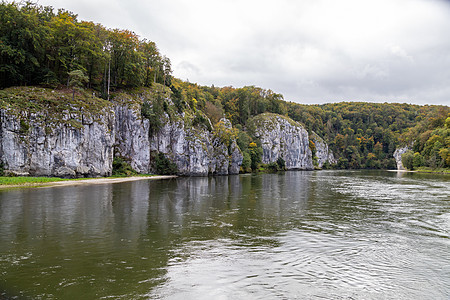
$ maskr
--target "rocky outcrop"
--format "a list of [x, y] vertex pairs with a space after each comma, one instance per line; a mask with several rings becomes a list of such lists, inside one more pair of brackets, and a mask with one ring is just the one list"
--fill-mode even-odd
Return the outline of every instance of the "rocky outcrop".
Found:
[[312, 132], [311, 136], [311, 140], [314, 142], [315, 146], [315, 155], [317, 158], [317, 167], [322, 168], [325, 163], [329, 163], [330, 165], [338, 163], [337, 162], [332, 151], [329, 149], [328, 144], [324, 142], [325, 141], [314, 132]]
[[243, 160], [243, 155], [238, 146], [235, 140], [232, 143], [229, 151], [230, 155], [229, 157], [230, 161], [228, 168], [228, 174], [239, 174], [240, 168], [242, 164]]
[[[230, 143], [230, 148], [225, 144], [202, 124], [193, 125], [193, 116], [186, 113], [178, 113], [172, 110], [170, 116], [166, 111], [160, 116], [162, 126], [158, 128], [152, 128], [148, 120], [141, 115], [140, 106], [119, 104], [115, 109], [116, 119], [116, 155], [125, 158], [135, 170], [141, 173], [152, 173], [154, 169], [152, 158], [156, 153], [162, 153], [177, 166], [179, 175], [196, 176], [237, 174], [242, 163], [242, 154], [237, 146], [235, 138]], [[168, 105], [173, 105], [169, 99], [165, 99]], [[222, 121], [228, 124], [231, 129], [231, 123], [227, 120]]]
[[408, 147], [400, 147], [402, 148], [398, 148], [394, 151], [393, 155], [397, 165], [397, 170], [405, 170], [407, 169], [403, 166], [402, 159], [402, 155], [407, 152], [407, 151], [411, 149]]
[[189, 118], [184, 113], [178, 118], [169, 119], [168, 115], [165, 116], [164, 126], [151, 137], [150, 146], [150, 150], [156, 152], [163, 153], [176, 164], [180, 175], [202, 176], [209, 175], [220, 175], [239, 174], [239, 167], [242, 162], [242, 154], [237, 146], [235, 138], [231, 142], [229, 147], [211, 132], [207, 130], [204, 126], [192, 126]]
[[[22, 111], [16, 107], [6, 105], [0, 111], [0, 160], [6, 173], [20, 175], [74, 177], [94, 177], [112, 175], [113, 157], [121, 157], [139, 173], [155, 173], [157, 158], [161, 160], [159, 153], [176, 165], [179, 175], [196, 176], [238, 174], [244, 157], [236, 142], [237, 133], [229, 120], [223, 119], [213, 128], [208, 118], [199, 110], [189, 107], [181, 109], [175, 105], [168, 96], [160, 97], [155, 100], [151, 94], [136, 94], [132, 96], [122, 93], [112, 102], [103, 101], [101, 107], [88, 107], [89, 103], [73, 105], [73, 103], [55, 113], [42, 109], [31, 112]], [[267, 113], [249, 119], [249, 129], [261, 143], [263, 152], [262, 163], [269, 164], [283, 158], [287, 170], [310, 170], [314, 168], [307, 131], [298, 123], [284, 116]], [[326, 144], [318, 137], [314, 137], [320, 167], [326, 161], [333, 163], [334, 157]], [[152, 101], [160, 101], [159, 107], [153, 107]]]
[[[157, 153], [162, 153], [176, 165], [179, 175], [197, 176], [238, 174], [243, 160], [243, 155], [236, 142], [236, 134], [229, 120], [223, 118], [213, 130], [208, 119], [203, 114], [203, 123], [193, 122], [196, 117], [190, 110], [180, 113], [173, 108], [162, 113], [160, 126], [154, 129], [149, 120], [142, 116], [141, 108], [142, 102], [123, 99], [94, 116], [87, 112], [74, 117], [69, 113], [57, 122], [47, 122], [45, 112], [31, 114], [25, 118], [5, 109], [0, 110], [0, 157], [4, 170], [10, 174], [23, 175], [73, 177], [91, 177], [111, 175], [113, 156], [123, 157], [138, 173], [153, 173], [155, 169], [154, 158]], [[314, 168], [307, 131], [298, 123], [286, 117], [274, 114], [262, 114], [249, 120], [249, 129], [261, 142], [263, 152], [262, 163], [269, 164], [281, 157], [285, 162], [287, 170], [310, 170]], [[335, 160], [326, 143], [314, 133], [311, 138], [315, 142], [319, 168], [326, 162], [333, 164]], [[169, 106], [174, 106], [170, 99], [165, 99]]]
[[261, 142], [262, 150], [263, 148], [262, 163], [266, 164], [274, 162], [280, 157], [285, 160], [286, 169], [291, 170], [311, 170], [314, 168], [312, 158], [312, 154], [309, 145], [309, 137], [307, 132], [302, 125], [286, 117], [279, 115], [267, 113], [254, 117], [250, 122], [250, 126], [253, 133]]
[[210, 159], [208, 148], [210, 143], [208, 131], [203, 128], [187, 127], [182, 118], [171, 122], [166, 114], [165, 119], [164, 126], [151, 137], [150, 148], [147, 150], [163, 153], [172, 161], [176, 164], [180, 175], [189, 175], [200, 176], [208, 175]]
[[38, 114], [29, 115], [26, 119], [20, 119], [14, 114], [3, 108], [0, 112], [0, 156], [5, 170], [11, 174], [22, 175], [71, 177], [100, 176], [111, 176], [113, 155], [113, 145], [115, 140], [114, 113], [106, 110], [94, 118], [87, 114], [78, 119], [68, 117], [58, 124], [44, 123], [45, 116]]
[[151, 173], [150, 148], [149, 130], [150, 126], [148, 120], [141, 117], [140, 111], [140, 107], [136, 105], [128, 105], [116, 105], [115, 109], [115, 127], [116, 131], [115, 136], [115, 155], [126, 159], [130, 164], [133, 169], [140, 173], [145, 174]]
[[235, 138], [227, 138], [227, 134], [232, 136], [233, 130], [231, 122], [227, 118], [222, 118], [216, 126], [218, 127], [211, 136], [212, 142], [212, 147], [210, 150], [212, 153], [210, 164], [210, 173], [220, 175], [231, 174], [238, 174], [243, 160], [243, 156], [238, 146]]
[[[197, 176], [238, 174], [242, 159], [242, 154], [237, 145], [235, 138], [231, 139], [228, 144], [213, 132], [209, 131], [203, 124], [192, 126], [192, 116], [181, 114], [170, 116], [166, 113], [161, 117], [163, 126], [157, 130], [152, 130], [148, 120], [141, 116], [140, 105], [122, 104], [115, 106], [113, 111], [106, 111], [96, 120], [86, 115], [80, 120], [67, 120], [51, 127], [41, 121], [43, 116], [33, 115], [26, 122], [5, 110], [0, 110], [0, 157], [4, 165], [4, 169], [11, 174], [23, 175], [72, 177], [91, 177], [111, 175], [113, 156], [120, 156], [130, 163], [131, 167], [140, 173], [152, 173], [153, 169], [152, 153], [164, 153], [168, 159], [176, 164], [179, 175]], [[231, 123], [224, 118], [222, 122], [228, 130], [232, 130]]]

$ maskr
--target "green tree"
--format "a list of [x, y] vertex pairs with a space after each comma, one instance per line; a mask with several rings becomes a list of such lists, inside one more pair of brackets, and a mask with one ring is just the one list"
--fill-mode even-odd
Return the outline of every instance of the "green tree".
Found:
[[0, 88], [16, 85], [35, 84], [42, 82], [48, 70], [43, 64], [46, 57], [45, 49], [49, 41], [49, 29], [45, 24], [45, 17], [48, 13], [48, 9], [29, 2], [25, 2], [20, 6], [16, 2], [11, 3], [1, 2], [0, 5]]
[[134, 32], [127, 30], [121, 30], [115, 29], [110, 32], [108, 42], [110, 46], [111, 64], [111, 71], [112, 83], [115, 87], [120, 86], [142, 86], [145, 78], [145, 67], [144, 60], [142, 57], [142, 53], [137, 51], [140, 44], [139, 38]]
[[153, 163], [156, 174], [167, 175], [172, 175], [177, 173], [178, 171], [176, 164], [166, 157], [164, 153], [158, 152], [153, 158]]
[[278, 170], [285, 170], [286, 168], [286, 164], [284, 159], [280, 156], [281, 157], [278, 157], [276, 162]]
[[243, 131], [239, 131], [237, 137], [237, 143], [242, 152], [246, 152], [248, 149], [249, 145], [251, 142], [251, 138], [247, 132]]
[[258, 167], [261, 162], [262, 156], [262, 148], [257, 146], [257, 144], [253, 142], [251, 143], [250, 143], [248, 148], [251, 160], [251, 168], [253, 171], [257, 170]]
[[159, 67], [158, 67], [161, 62], [161, 58], [157, 47], [155, 43], [151, 41], [143, 40], [140, 44], [139, 50], [142, 52], [142, 56], [144, 64], [145, 79], [144, 80], [144, 86], [150, 86], [152, 82], [156, 82]]
[[414, 169], [413, 158], [414, 160], [414, 154], [412, 151], [408, 150], [403, 154], [401, 158], [403, 166], [407, 169], [412, 170]]
[[417, 152], [413, 154], [413, 159], [412, 164], [414, 169], [416, 169], [424, 165], [424, 157], [419, 153]]
[[72, 100], [74, 100], [75, 94], [76, 91], [80, 91], [83, 87], [88, 81], [88, 77], [86, 76], [82, 70], [75, 70], [70, 72], [69, 73], [69, 87], [71, 87], [73, 91]]
[[243, 159], [242, 164], [241, 166], [244, 172], [246, 172], [250, 169], [251, 171], [252, 161], [250, 154], [247, 152], [243, 152]]
[[163, 84], [167, 86], [170, 86], [171, 84], [171, 75], [172, 71], [171, 62], [169, 58], [165, 56], [162, 59], [163, 78]]

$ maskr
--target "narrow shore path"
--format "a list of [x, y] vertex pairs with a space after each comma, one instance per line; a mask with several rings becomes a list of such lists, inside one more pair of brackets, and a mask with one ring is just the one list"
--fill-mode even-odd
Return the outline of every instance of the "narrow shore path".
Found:
[[156, 176], [137, 176], [129, 177], [107, 178], [92, 178], [77, 180], [71, 180], [50, 182], [40, 183], [29, 183], [17, 185], [0, 185], [0, 190], [4, 189], [17, 188], [42, 188], [46, 187], [69, 186], [76, 185], [99, 184], [106, 184], [126, 182], [132, 181], [145, 180], [156, 180], [176, 178], [178, 176], [172, 175], [160, 175]]

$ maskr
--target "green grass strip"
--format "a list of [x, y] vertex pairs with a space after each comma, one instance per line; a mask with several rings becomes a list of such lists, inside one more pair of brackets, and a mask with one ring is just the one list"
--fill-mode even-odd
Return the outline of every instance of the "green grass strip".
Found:
[[420, 167], [416, 170], [419, 172], [424, 173], [433, 173], [446, 174], [450, 174], [450, 169], [448, 168], [439, 168], [433, 169], [425, 167]]
[[3, 185], [24, 185], [38, 183], [42, 183], [53, 182], [69, 180], [71, 179], [66, 179], [54, 177], [24, 177], [20, 176], [18, 177], [0, 177], [0, 186]]
[[[62, 181], [70, 181], [87, 180], [92, 179], [90, 180], [110, 178], [111, 179], [132, 177], [125, 175], [117, 175], [113, 176], [96, 178], [83, 178], [69, 179], [54, 177], [25, 177], [21, 176], [15, 177], [0, 177], [0, 186], [9, 185], [25, 185], [55, 182]], [[132, 175], [135, 177], [152, 177], [158, 175], [142, 174]]]

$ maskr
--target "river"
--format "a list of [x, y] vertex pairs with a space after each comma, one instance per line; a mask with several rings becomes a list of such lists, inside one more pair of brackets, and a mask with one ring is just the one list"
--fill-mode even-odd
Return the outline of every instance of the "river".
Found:
[[154, 180], [109, 184], [8, 190], [0, 191], [0, 298], [35, 299], [346, 299], [450, 299], [450, 176], [374, 171], [345, 171], [303, 171], [272, 174]]

